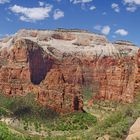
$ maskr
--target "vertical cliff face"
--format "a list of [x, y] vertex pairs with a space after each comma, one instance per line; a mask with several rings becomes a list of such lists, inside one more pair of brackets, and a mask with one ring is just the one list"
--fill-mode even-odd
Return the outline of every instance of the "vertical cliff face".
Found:
[[28, 51], [28, 60], [29, 64], [30, 76], [31, 82], [36, 85], [39, 85], [42, 80], [44, 80], [47, 74], [52, 67], [52, 66], [54, 62], [54, 61], [49, 55], [45, 55], [43, 49], [39, 47], [33, 46], [31, 47], [33, 48], [29, 48]]
[[92, 88], [92, 99], [103, 99], [127, 102], [132, 102], [135, 96], [135, 94], [139, 89], [140, 82], [139, 73], [139, 54], [138, 48], [129, 42], [120, 41], [113, 43], [109, 43], [105, 37], [103, 36], [82, 31], [70, 31], [66, 30], [60, 31], [48, 31], [26, 30], [20, 30], [15, 36], [4, 39], [0, 42], [1, 51], [0, 49], [0, 90], [4, 93], [10, 96], [20, 95], [23, 96], [30, 92], [35, 93], [38, 101], [41, 104], [52, 108], [59, 112], [69, 112], [82, 110], [83, 104], [83, 88]]
[[135, 82], [134, 92], [136, 95], [138, 91], [139, 93], [140, 85], [140, 50], [139, 48], [137, 55], [136, 64], [137, 64], [137, 68], [136, 72], [137, 70]]
[[134, 97], [133, 91], [134, 93], [134, 85], [135, 81], [136, 69], [137, 67], [135, 63], [135, 59], [132, 57], [124, 57], [126, 58], [121, 58], [117, 60], [107, 58], [107, 60], [103, 59], [100, 64], [99, 68], [102, 69], [99, 73], [100, 75], [99, 74], [100, 80], [99, 78], [100, 84], [100, 91], [99, 93], [102, 98], [112, 100], [128, 102], [132, 102]]

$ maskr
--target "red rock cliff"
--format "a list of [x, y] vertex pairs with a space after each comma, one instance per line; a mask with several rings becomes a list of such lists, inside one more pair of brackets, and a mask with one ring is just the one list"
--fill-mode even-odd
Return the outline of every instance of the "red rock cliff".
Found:
[[3, 39], [0, 43], [1, 50], [0, 51], [0, 90], [4, 93], [10, 96], [18, 95], [23, 96], [31, 92], [35, 93], [37, 99], [42, 105], [46, 105], [60, 112], [69, 112], [81, 110], [83, 106], [83, 102], [82, 89], [86, 87], [92, 88], [93, 98], [113, 100], [127, 102], [132, 102], [134, 98], [136, 89], [139, 89], [139, 57], [138, 48], [129, 42], [119, 41], [113, 44], [108, 42], [106, 38], [103, 36], [86, 32], [70, 31], [48, 31], [26, 30], [22, 30], [12, 37], [7, 38]]

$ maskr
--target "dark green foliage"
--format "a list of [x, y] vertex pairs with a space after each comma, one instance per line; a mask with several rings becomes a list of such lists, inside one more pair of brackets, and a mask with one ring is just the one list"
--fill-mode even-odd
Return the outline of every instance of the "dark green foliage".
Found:
[[6, 109], [0, 108], [0, 116], [5, 116], [9, 114], [4, 110]]
[[81, 113], [77, 112], [79, 113], [75, 113], [63, 116], [64, 117], [59, 117], [58, 119], [54, 120], [52, 124], [49, 126], [53, 129], [51, 130], [60, 130], [62, 131], [75, 130], [87, 129], [91, 126], [95, 125], [95, 124], [97, 121], [96, 117], [93, 116], [87, 113]]
[[34, 117], [38, 119], [52, 119], [58, 116], [59, 114], [55, 112], [55, 111], [51, 109], [46, 106], [43, 106], [36, 102], [38, 101], [35, 101], [35, 95], [30, 93], [25, 96], [19, 96], [11, 97], [7, 97], [2, 94], [0, 94], [0, 107], [2, 107], [8, 110], [13, 113], [13, 115], [17, 117], [18, 118], [26, 118], [30, 117], [34, 118]]

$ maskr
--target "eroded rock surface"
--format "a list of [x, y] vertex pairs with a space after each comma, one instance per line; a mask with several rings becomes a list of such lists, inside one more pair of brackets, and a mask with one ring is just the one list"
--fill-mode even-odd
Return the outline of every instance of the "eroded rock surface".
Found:
[[134, 124], [132, 126], [129, 131], [129, 134], [127, 138], [125, 139], [128, 140], [135, 140], [140, 139], [140, 118], [138, 118]]
[[82, 110], [83, 104], [83, 97], [82, 92], [84, 88], [91, 87], [93, 94], [93, 98], [113, 100], [127, 102], [132, 102], [139, 87], [140, 80], [139, 75], [139, 70], [140, 64], [139, 60], [140, 56], [137, 47], [131, 43], [126, 41], [118, 41], [114, 43], [110, 43], [104, 36], [91, 33], [85, 31], [71, 30], [58, 30], [54, 31], [42, 30], [21, 30], [14, 35], [10, 37], [2, 39], [0, 42], [0, 90], [9, 96], [13, 96], [18, 95], [23, 96], [30, 92], [35, 93], [37, 99], [42, 105], [46, 105], [60, 112], [69, 112]]

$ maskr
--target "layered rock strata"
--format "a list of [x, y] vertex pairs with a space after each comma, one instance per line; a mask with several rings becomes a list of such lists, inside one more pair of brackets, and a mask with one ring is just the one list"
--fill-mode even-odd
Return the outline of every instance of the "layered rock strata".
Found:
[[118, 41], [114, 43], [110, 43], [104, 36], [91, 33], [85, 31], [71, 30], [58, 30], [54, 31], [42, 30], [21, 30], [12, 36], [5, 38], [0, 41], [0, 90], [5, 94], [9, 96], [23, 96], [31, 92], [36, 94], [36, 98], [42, 105], [46, 105], [54, 109], [59, 112], [70, 112], [82, 110], [83, 104], [83, 94], [82, 92], [84, 88], [91, 88], [92, 90], [93, 98], [104, 99], [127, 102], [132, 102], [135, 96], [136, 91], [139, 89], [139, 56], [138, 47], [129, 42], [123, 41]]

